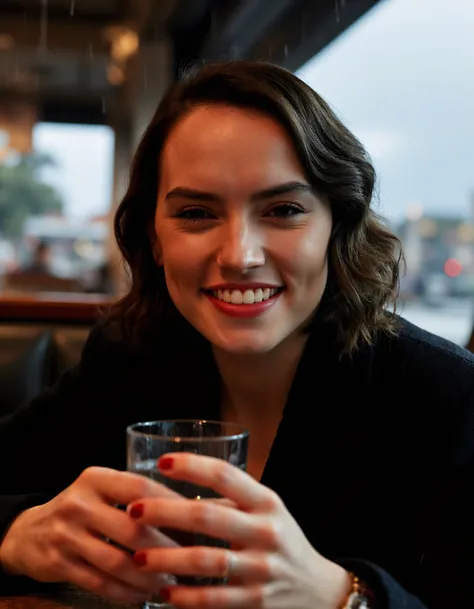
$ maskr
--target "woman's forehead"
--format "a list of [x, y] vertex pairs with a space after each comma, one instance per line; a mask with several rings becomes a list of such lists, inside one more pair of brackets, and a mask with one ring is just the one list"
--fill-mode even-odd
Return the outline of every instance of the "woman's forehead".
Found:
[[280, 127], [279, 122], [271, 116], [255, 109], [216, 103], [214, 104], [198, 105], [185, 114], [178, 120], [171, 133], [181, 132], [185, 137], [189, 132], [202, 131], [203, 126], [207, 126], [207, 133], [215, 133], [219, 132], [226, 135], [230, 135], [235, 131], [240, 132], [241, 128], [250, 127], [269, 128]]
[[183, 179], [209, 182], [222, 180], [243, 179], [260, 184], [262, 180], [283, 181], [302, 178], [303, 171], [291, 139], [285, 130], [276, 120], [256, 112], [222, 106], [197, 108], [179, 122], [170, 134], [165, 144], [161, 160], [161, 178], [167, 180]]

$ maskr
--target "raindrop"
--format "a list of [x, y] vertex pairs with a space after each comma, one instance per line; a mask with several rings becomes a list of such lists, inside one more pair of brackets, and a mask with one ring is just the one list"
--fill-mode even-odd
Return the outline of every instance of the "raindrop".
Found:
[[288, 57], [288, 46], [286, 43], [284, 46], [284, 56], [285, 58]]
[[340, 21], [339, 4], [339, 0], [335, 0], [335, 4], [336, 20], [338, 24]]
[[70, 16], [74, 16], [75, 12], [75, 0], [71, 0], [70, 7]]
[[147, 91], [148, 89], [148, 75], [146, 67], [143, 72], [143, 85], [144, 91]]
[[105, 97], [103, 97], [101, 98], [102, 108], [102, 113], [106, 114], [106, 101]]
[[89, 42], [87, 47], [87, 51], [88, 53], [89, 59], [93, 59], [94, 55], [93, 45], [92, 42]]

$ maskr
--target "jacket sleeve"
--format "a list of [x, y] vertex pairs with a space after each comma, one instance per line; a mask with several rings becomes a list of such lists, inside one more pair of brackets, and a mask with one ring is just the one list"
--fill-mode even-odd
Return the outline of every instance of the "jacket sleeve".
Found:
[[395, 579], [382, 568], [368, 561], [356, 559], [343, 559], [337, 561], [342, 567], [358, 576], [361, 580], [365, 582], [374, 595], [376, 600], [376, 609], [430, 609], [421, 600], [410, 593]]
[[447, 609], [461, 609], [473, 605], [473, 583], [474, 562], [470, 548], [474, 539], [472, 523], [465, 527], [460, 527], [458, 522], [444, 532], [454, 535], [451, 539], [441, 540], [435, 532], [432, 540], [441, 541], [439, 546], [420, 558], [420, 563], [416, 566], [400, 566], [405, 575], [403, 583], [380, 566], [367, 561], [356, 559], [342, 559], [337, 562], [347, 570], [352, 572], [365, 581], [376, 597], [376, 609]]
[[[48, 501], [72, 483], [85, 468], [95, 463], [97, 444], [91, 436], [90, 430], [98, 404], [104, 399], [105, 388], [104, 379], [109, 374], [103, 360], [108, 360], [104, 330], [100, 325], [92, 330], [86, 342], [80, 362], [77, 366], [63, 374], [55, 385], [14, 413], [0, 419], [0, 543], [15, 518], [24, 510]], [[37, 582], [28, 581], [24, 578], [7, 576], [0, 566], [0, 596], [16, 590], [26, 590]]]
[[474, 390], [470, 389], [465, 399], [450, 402], [446, 399], [443, 419], [445, 425], [430, 479], [424, 483], [416, 499], [416, 519], [413, 523], [413, 547], [417, 551], [388, 567], [357, 559], [342, 559], [337, 562], [363, 579], [375, 593], [379, 609], [461, 609], [474, 605], [474, 495], [472, 487], [474, 483]]

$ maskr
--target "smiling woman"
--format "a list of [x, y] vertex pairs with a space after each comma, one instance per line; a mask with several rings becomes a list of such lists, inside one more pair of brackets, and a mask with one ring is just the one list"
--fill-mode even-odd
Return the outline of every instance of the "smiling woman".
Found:
[[[245, 609], [251, 607], [306, 609], [441, 609], [472, 605], [474, 442], [472, 436], [474, 393], [474, 356], [406, 322], [389, 309], [397, 301], [400, 244], [371, 209], [375, 173], [365, 150], [313, 90], [288, 71], [270, 64], [245, 61], [204, 65], [173, 86], [160, 104], [134, 158], [129, 189], [116, 213], [116, 238], [131, 272], [130, 290], [91, 333], [78, 366], [59, 381], [55, 388], [0, 424], [0, 484], [1, 591], [63, 580], [119, 601], [138, 602], [157, 592], [178, 609]], [[163, 455], [156, 467], [160, 482], [125, 472], [124, 429], [135, 422], [182, 419], [233, 422], [249, 431], [247, 472], [221, 459], [183, 452]], [[168, 479], [205, 487], [220, 496], [216, 502], [191, 501], [160, 483]], [[182, 547], [166, 535], [169, 528], [222, 540], [231, 547]], [[228, 586], [189, 586], [170, 576], [228, 578]]]
[[[246, 292], [240, 276], [254, 283], [255, 278], [273, 288], [283, 288], [272, 302], [279, 303], [265, 318], [272, 325], [280, 312], [292, 331], [311, 318], [318, 303], [320, 315], [335, 324], [341, 348], [345, 353], [369, 341], [379, 328], [392, 333], [395, 322], [383, 313], [386, 306], [394, 304], [398, 286], [399, 242], [395, 236], [385, 229], [370, 206], [376, 175], [364, 149], [315, 92], [276, 66], [271, 79], [266, 73], [268, 66], [257, 62], [209, 66], [196, 77], [192, 71], [164, 98], [138, 149], [128, 191], [116, 214], [116, 238], [133, 275], [130, 293], [114, 309], [125, 334], [133, 339], [157, 329], [156, 306], [165, 309], [164, 319], [177, 308], [185, 316], [200, 293], [194, 285], [193, 298], [177, 301], [173, 289], [172, 264], [160, 263], [169, 251], [178, 252], [190, 273], [189, 254], [198, 266], [197, 252], [206, 257], [214, 247], [218, 265], [229, 262], [230, 277], [238, 275], [238, 290]], [[211, 271], [201, 278], [201, 290], [215, 283]], [[220, 277], [216, 287], [225, 293], [229, 283]], [[206, 301], [202, 298], [204, 316], [201, 323], [206, 324]], [[285, 312], [285, 304], [291, 305], [290, 319]], [[196, 247], [206, 242], [208, 252]], [[279, 263], [272, 261], [277, 251]], [[237, 291], [233, 300], [241, 299]]]
[[160, 159], [160, 176], [155, 217], [154, 258], [163, 266], [170, 298], [179, 311], [217, 348], [238, 353], [268, 352], [299, 330], [311, 316], [324, 291], [327, 275], [327, 250], [332, 228], [332, 217], [328, 201], [311, 187], [288, 135], [280, 123], [254, 111], [215, 104], [194, 109], [175, 126], [168, 137]]

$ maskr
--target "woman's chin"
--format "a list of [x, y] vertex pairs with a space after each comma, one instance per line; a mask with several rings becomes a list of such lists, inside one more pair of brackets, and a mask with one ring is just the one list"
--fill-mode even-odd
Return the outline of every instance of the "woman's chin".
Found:
[[272, 337], [263, 335], [258, 337], [259, 332], [253, 332], [251, 336], [239, 336], [236, 334], [225, 336], [212, 337], [210, 341], [214, 348], [235, 355], [255, 355], [267, 353], [276, 347], [281, 342]]

